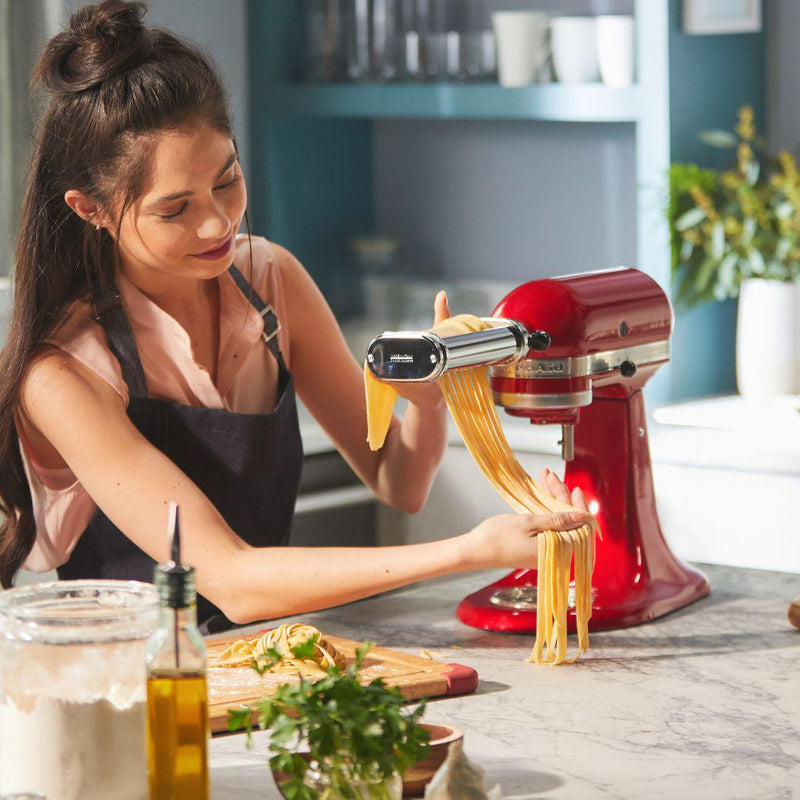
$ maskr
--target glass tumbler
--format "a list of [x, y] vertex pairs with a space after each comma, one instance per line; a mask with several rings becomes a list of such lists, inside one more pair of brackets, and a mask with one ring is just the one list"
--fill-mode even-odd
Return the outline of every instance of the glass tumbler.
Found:
[[141, 800], [147, 796], [145, 657], [148, 639], [156, 628], [158, 597], [154, 586], [132, 581], [86, 580], [43, 583], [0, 592], [0, 795], [32, 794], [55, 800]]
[[496, 78], [496, 53], [494, 32], [490, 30], [484, 31], [474, 31], [461, 34], [461, 42], [458, 78], [465, 81], [484, 81]]
[[426, 33], [423, 39], [423, 60], [426, 79], [430, 81], [445, 81], [455, 79], [458, 74], [460, 58], [460, 35], [457, 31]]

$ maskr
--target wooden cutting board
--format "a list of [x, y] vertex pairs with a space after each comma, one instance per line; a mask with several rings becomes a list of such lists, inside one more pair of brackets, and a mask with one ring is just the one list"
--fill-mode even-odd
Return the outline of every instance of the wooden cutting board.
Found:
[[[383, 647], [373, 647], [366, 655], [359, 673], [359, 681], [366, 684], [381, 676], [388, 686], [396, 686], [407, 700], [469, 693], [477, 689], [478, 673], [470, 667], [457, 664], [448, 664], [419, 656], [409, 655]], [[273, 694], [278, 686], [298, 679], [290, 675], [268, 674], [261, 676], [249, 667], [227, 668], [215, 668], [210, 666], [207, 671], [210, 725], [212, 733], [227, 731], [228, 709], [256, 704], [260, 698]], [[361, 642], [325, 634], [325, 638], [352, 663], [355, 659], [355, 653]], [[233, 642], [243, 638], [237, 635], [207, 641], [208, 663], [212, 664], [216, 655]], [[260, 634], [247, 634], [251, 639]]]

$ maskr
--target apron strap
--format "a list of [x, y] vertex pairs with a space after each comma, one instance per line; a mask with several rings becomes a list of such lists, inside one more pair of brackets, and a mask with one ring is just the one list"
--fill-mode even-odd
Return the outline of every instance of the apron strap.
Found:
[[110, 349], [119, 362], [123, 378], [128, 387], [130, 398], [147, 398], [147, 384], [133, 333], [123, 307], [120, 294], [117, 288], [96, 287], [94, 294], [94, 319], [100, 322], [105, 331]]
[[256, 310], [263, 321], [264, 325], [263, 339], [275, 357], [281, 365], [285, 366], [283, 358], [278, 345], [277, 334], [281, 326], [272, 306], [265, 303], [236, 266], [232, 264], [228, 271], [242, 293]]
[[[122, 304], [118, 288], [96, 287], [93, 295], [94, 309], [94, 317], [104, 328], [111, 351], [120, 364], [123, 378], [128, 387], [130, 397], [146, 399], [148, 395], [146, 379], [137, 348], [134, 335]], [[263, 339], [280, 365], [286, 370], [284, 361], [278, 345], [277, 334], [281, 326], [272, 306], [265, 304], [236, 266], [232, 264], [228, 271], [240, 290], [262, 318], [264, 323]]]

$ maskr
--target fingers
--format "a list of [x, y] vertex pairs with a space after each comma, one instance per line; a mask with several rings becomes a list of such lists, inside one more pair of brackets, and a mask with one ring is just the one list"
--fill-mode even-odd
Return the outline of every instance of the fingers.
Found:
[[562, 502], [568, 504], [572, 503], [569, 491], [564, 483], [560, 480], [556, 474], [547, 469], [543, 469], [541, 473], [540, 480], [553, 497]]
[[446, 292], [443, 290], [437, 293], [434, 302], [434, 327], [451, 316]]
[[572, 492], [572, 505], [576, 508], [588, 512], [589, 510], [588, 504], [580, 487], [576, 487]]
[[573, 511], [569, 512], [559, 512], [552, 514], [538, 514], [530, 516], [530, 520], [531, 528], [534, 533], [541, 533], [548, 530], [559, 531], [565, 531], [574, 529], [580, 527], [586, 523], [591, 519], [591, 515], [585, 511]]

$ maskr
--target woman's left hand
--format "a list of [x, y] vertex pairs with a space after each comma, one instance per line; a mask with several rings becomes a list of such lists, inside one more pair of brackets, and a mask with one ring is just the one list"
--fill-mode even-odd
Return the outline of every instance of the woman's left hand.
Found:
[[540, 485], [548, 491], [554, 498], [583, 512], [589, 512], [589, 508], [586, 500], [580, 487], [576, 487], [570, 492], [566, 485], [556, 474], [545, 468], [540, 472], [539, 481]]
[[[388, 381], [395, 390], [399, 396], [407, 400], [412, 404], [423, 409], [439, 409], [443, 407], [444, 401], [437, 381], [420, 383]], [[433, 328], [443, 321], [451, 316], [446, 294], [443, 290], [437, 293], [434, 302], [434, 315]]]

